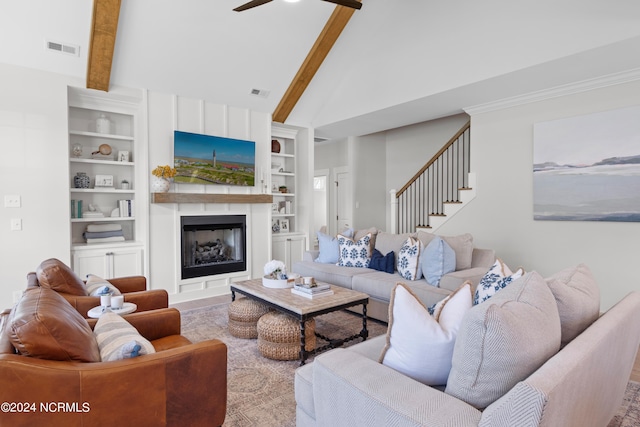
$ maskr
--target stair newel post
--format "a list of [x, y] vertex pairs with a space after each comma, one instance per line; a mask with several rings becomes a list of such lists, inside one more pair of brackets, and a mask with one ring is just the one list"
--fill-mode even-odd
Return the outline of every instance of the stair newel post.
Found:
[[396, 195], [396, 189], [391, 189], [390, 192], [390, 213], [389, 217], [390, 219], [390, 229], [393, 234], [397, 233], [397, 221], [398, 201]]

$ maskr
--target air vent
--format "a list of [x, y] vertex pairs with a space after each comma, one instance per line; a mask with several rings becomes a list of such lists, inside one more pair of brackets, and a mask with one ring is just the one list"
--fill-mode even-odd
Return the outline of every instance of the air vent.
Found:
[[75, 56], [79, 56], [80, 46], [76, 45], [49, 40], [45, 40], [45, 48], [50, 51]]
[[259, 89], [254, 88], [253, 90], [252, 88], [250, 94], [252, 95], [259, 96], [265, 98], [269, 97], [270, 91]]

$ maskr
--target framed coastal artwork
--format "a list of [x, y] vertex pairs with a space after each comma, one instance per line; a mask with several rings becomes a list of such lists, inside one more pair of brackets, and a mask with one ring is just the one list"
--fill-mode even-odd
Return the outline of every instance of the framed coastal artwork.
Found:
[[640, 106], [636, 106], [575, 117], [534, 124], [533, 183], [534, 220], [575, 221], [601, 221], [640, 222]]

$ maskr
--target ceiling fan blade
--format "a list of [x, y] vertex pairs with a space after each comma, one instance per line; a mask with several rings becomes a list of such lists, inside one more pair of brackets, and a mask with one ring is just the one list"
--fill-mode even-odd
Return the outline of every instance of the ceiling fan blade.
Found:
[[265, 4], [272, 1], [273, 0], [253, 0], [233, 9], [235, 11], [240, 12], [238, 11], [243, 11], [251, 8]]
[[339, 5], [356, 9], [361, 9], [362, 5], [361, 3], [355, 0], [323, 0], [325, 1], [333, 3]]

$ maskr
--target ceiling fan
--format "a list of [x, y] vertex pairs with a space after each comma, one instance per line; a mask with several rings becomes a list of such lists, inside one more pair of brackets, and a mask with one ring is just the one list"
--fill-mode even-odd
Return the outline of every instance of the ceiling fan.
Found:
[[[240, 6], [233, 9], [233, 10], [238, 12], [242, 11], [258, 6], [271, 2], [273, 0], [252, 0]], [[332, 3], [339, 5], [355, 9], [359, 9], [363, 6], [361, 3], [355, 0], [323, 0]]]

